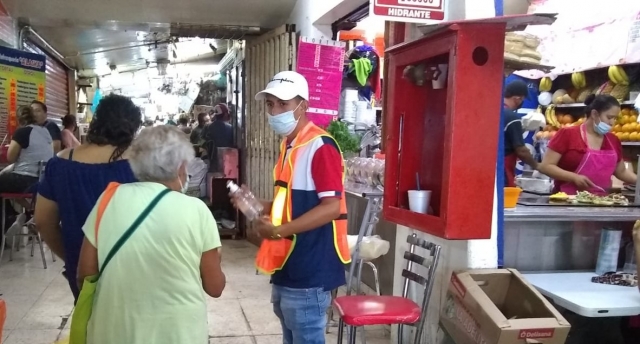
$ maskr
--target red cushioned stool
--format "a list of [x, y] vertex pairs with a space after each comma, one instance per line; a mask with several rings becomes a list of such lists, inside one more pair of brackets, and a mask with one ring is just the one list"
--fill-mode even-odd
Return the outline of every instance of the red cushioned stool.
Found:
[[[440, 253], [440, 246], [419, 238], [414, 234], [407, 237], [410, 250], [405, 252], [404, 257], [407, 261], [407, 267], [402, 271], [402, 275], [405, 279], [403, 291], [403, 296], [366, 296], [362, 295], [338, 297], [333, 301], [333, 305], [340, 317], [338, 329], [338, 344], [342, 344], [344, 328], [345, 323], [349, 328], [349, 344], [356, 344], [356, 327], [375, 325], [398, 325], [398, 342], [402, 344], [403, 330], [403, 325], [416, 325], [414, 344], [418, 343], [423, 334], [426, 314], [433, 286], [435, 271], [437, 267]], [[421, 306], [408, 298], [409, 285], [410, 281], [420, 284], [425, 289]], [[426, 270], [425, 277], [411, 270], [415, 266], [423, 266], [422, 270]], [[423, 249], [426, 254], [426, 258], [415, 253], [416, 248]]]
[[[2, 217], [2, 223], [1, 228], [2, 234], [2, 239], [0, 242], [0, 263], [1, 263], [5, 248], [7, 237], [6, 233], [8, 229], [6, 222], [6, 216], [5, 212], [8, 205], [7, 202], [18, 200], [29, 200], [29, 204], [28, 208], [23, 208], [24, 213], [30, 212], [33, 213], [35, 206], [36, 195], [35, 191], [30, 193], [0, 193], [0, 205], [2, 209], [0, 213]], [[31, 221], [23, 225], [28, 228], [26, 232], [22, 231], [12, 236], [12, 239], [9, 254], [9, 260], [13, 261], [13, 252], [14, 248], [19, 251], [20, 245], [16, 245], [16, 237], [26, 237], [31, 240], [31, 256], [34, 257], [35, 245], [38, 242], [44, 268], [47, 269], [47, 264], [44, 249], [44, 244], [40, 236], [35, 227], [35, 223]], [[44, 174], [45, 161], [38, 162], [38, 174], [40, 180]], [[52, 259], [55, 263], [55, 255], [52, 251]]]

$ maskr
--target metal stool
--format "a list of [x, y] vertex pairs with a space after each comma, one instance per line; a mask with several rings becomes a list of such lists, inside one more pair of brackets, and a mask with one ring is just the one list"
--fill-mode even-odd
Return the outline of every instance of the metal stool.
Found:
[[[398, 325], [398, 343], [403, 343], [403, 325], [410, 325], [415, 326], [414, 344], [420, 343], [424, 330], [427, 312], [434, 283], [434, 278], [438, 265], [441, 247], [425, 240], [418, 238], [416, 234], [411, 234], [407, 239], [409, 250], [405, 251], [404, 258], [407, 262], [407, 267], [403, 270], [401, 275], [405, 278], [402, 296], [363, 296], [359, 295], [338, 297], [334, 300], [333, 304], [340, 316], [338, 331], [338, 344], [342, 344], [344, 331], [343, 325], [347, 324], [348, 329], [349, 344], [356, 344], [356, 328], [372, 325]], [[417, 303], [409, 299], [409, 285], [411, 281], [419, 285], [424, 289], [422, 300]], [[421, 275], [418, 271], [413, 271], [415, 266], [422, 266], [427, 272]], [[416, 253], [416, 248], [420, 248], [422, 252]]]
[[[7, 237], [6, 215], [5, 211], [9, 201], [16, 200], [30, 200], [28, 208], [23, 208], [23, 214], [34, 211], [37, 193], [35, 191], [30, 193], [0, 193], [0, 206], [2, 206], [1, 217], [2, 215], [2, 223], [1, 230], [3, 235], [0, 245], [0, 261], [1, 263], [5, 248]], [[28, 221], [30, 222], [25, 223], [18, 233], [12, 235], [12, 240], [9, 254], [10, 254], [9, 260], [13, 261], [13, 250], [15, 247], [18, 252], [21, 245], [16, 245], [16, 237], [26, 237], [31, 240], [31, 256], [34, 257], [35, 246], [36, 240], [39, 246], [44, 268], [47, 269], [47, 265], [44, 250], [44, 244], [39, 234], [36, 229], [33, 220]], [[38, 164], [38, 180], [40, 181], [44, 174], [46, 162], [41, 160]], [[51, 254], [53, 262], [57, 261], [55, 255], [52, 250]], [[26, 227], [26, 234], [24, 231]]]
[[[31, 256], [34, 257], [35, 245], [37, 240], [40, 250], [44, 268], [47, 269], [47, 264], [44, 251], [44, 245], [42, 239], [37, 231], [33, 222], [29, 223], [25, 223], [18, 233], [12, 235], [12, 240], [9, 253], [9, 261], [13, 261], [13, 252], [14, 248], [19, 252], [20, 245], [16, 245], [16, 238], [21, 237], [26, 237], [31, 240]], [[5, 210], [8, 202], [12, 200], [25, 199], [33, 198], [33, 194], [17, 194], [4, 193], [0, 194], [2, 210], [2, 227], [3, 236], [2, 241], [0, 244], [0, 261], [2, 261], [7, 239], [6, 231], [7, 231]], [[56, 261], [55, 256], [52, 251], [52, 258], [54, 262]], [[24, 208], [24, 212], [28, 211]], [[34, 203], [32, 199], [32, 204]], [[24, 231], [26, 227], [26, 232]]]

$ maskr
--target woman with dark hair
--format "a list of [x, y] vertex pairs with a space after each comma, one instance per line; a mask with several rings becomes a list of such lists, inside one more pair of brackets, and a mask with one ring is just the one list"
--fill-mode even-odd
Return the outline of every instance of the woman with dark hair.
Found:
[[62, 118], [62, 123], [64, 128], [61, 133], [62, 143], [63, 148], [75, 148], [81, 144], [77, 139], [74, 133], [77, 128], [77, 124], [76, 117], [73, 115], [69, 114]]
[[556, 191], [561, 191], [573, 196], [579, 191], [588, 191], [595, 194], [608, 194], [612, 184], [611, 176], [614, 176], [626, 183], [636, 184], [637, 175], [626, 169], [622, 157], [622, 146], [620, 140], [610, 132], [620, 112], [620, 104], [614, 97], [607, 95], [590, 95], [585, 102], [586, 108], [585, 113], [586, 119], [583, 125], [566, 127], [557, 132], [548, 145], [548, 149], [542, 162], [539, 166], [539, 171], [554, 179]]
[[13, 172], [0, 175], [0, 192], [19, 193], [25, 192], [38, 181], [39, 165], [40, 162], [46, 162], [53, 157], [53, 152], [52, 139], [47, 129], [37, 124], [37, 120], [33, 111], [29, 106], [21, 106], [17, 112], [17, 116], [19, 127], [13, 134], [7, 153], [7, 158], [8, 162], [14, 164]]
[[80, 251], [84, 237], [82, 227], [89, 213], [106, 187], [110, 182], [127, 183], [136, 181], [128, 161], [125, 158], [125, 153], [131, 144], [142, 122], [141, 110], [128, 98], [120, 95], [111, 94], [101, 100], [90, 125], [85, 143], [77, 147], [61, 151], [56, 158], [50, 160], [46, 167], [43, 180], [39, 186], [35, 214], [36, 227], [51, 250], [65, 261], [65, 275], [76, 300], [79, 294], [76, 280], [76, 274]]
[[[53, 157], [54, 151], [52, 139], [49, 132], [45, 127], [38, 125], [36, 116], [32, 108], [27, 106], [21, 106], [17, 112], [17, 116], [19, 127], [13, 134], [7, 153], [7, 158], [8, 162], [13, 164], [13, 170], [8, 173], [4, 173], [0, 175], [0, 193], [28, 193], [38, 181], [38, 177], [42, 168], [41, 164], [46, 162]], [[16, 214], [13, 207], [5, 207], [8, 223], [15, 219], [15, 223], [5, 232], [7, 237], [17, 233], [23, 226], [27, 219], [25, 214], [21, 214], [16, 218]], [[27, 201], [20, 200], [19, 203], [24, 206], [28, 205]]]

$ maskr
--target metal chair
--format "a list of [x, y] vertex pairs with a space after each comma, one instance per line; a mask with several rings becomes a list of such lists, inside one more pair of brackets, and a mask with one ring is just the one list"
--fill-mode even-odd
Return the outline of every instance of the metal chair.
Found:
[[[2, 215], [2, 229], [3, 237], [0, 246], [0, 263], [4, 253], [7, 237], [6, 233], [7, 229], [6, 222], [6, 216], [5, 212], [9, 202], [13, 200], [19, 200], [30, 199], [29, 206], [28, 208], [23, 208], [23, 213], [33, 212], [35, 208], [35, 203], [37, 195], [36, 191], [32, 192], [18, 193], [0, 193], [0, 206], [2, 206], [1, 217]], [[35, 227], [35, 223], [31, 221], [24, 224], [20, 232], [13, 235], [9, 253], [9, 261], [13, 261], [13, 250], [19, 251], [20, 245], [16, 245], [16, 238], [21, 237], [25, 237], [31, 240], [31, 258], [34, 254], [36, 241], [38, 243], [44, 268], [47, 269], [47, 264], [44, 249], [44, 244], [40, 236]], [[38, 164], [38, 177], [40, 181], [44, 174], [46, 162], [40, 161]], [[54, 263], [56, 260], [55, 255], [52, 251], [52, 259]], [[23, 231], [26, 227], [26, 232]]]
[[[369, 266], [372, 270], [373, 276], [374, 278], [375, 292], [377, 296], [381, 295], [380, 289], [379, 276], [378, 270], [374, 263], [368, 260], [361, 259], [361, 263]], [[327, 324], [325, 328], [325, 333], [329, 333], [331, 327], [338, 327], [334, 320], [334, 311], [333, 307], [329, 307], [327, 311]], [[338, 293], [338, 289], [334, 289], [331, 293], [332, 300], [336, 299]], [[356, 288], [356, 292], [359, 293], [361, 288], [360, 287], [360, 281], [357, 282]], [[362, 340], [362, 344], [366, 344], [366, 340], [364, 336], [364, 331], [362, 331], [363, 335]], [[347, 291], [347, 296], [352, 294], [348, 291]], [[352, 255], [352, 260], [356, 261]], [[357, 262], [353, 262], [352, 264], [357, 264]]]
[[[367, 202], [358, 233], [358, 237], [355, 246], [352, 250], [351, 258], [352, 258], [347, 279], [347, 286], [346, 295], [349, 296], [354, 292], [358, 295], [361, 291], [362, 277], [362, 269], [364, 265], [369, 266], [372, 270], [374, 278], [375, 289], [376, 295], [380, 296], [380, 290], [378, 273], [378, 269], [372, 261], [361, 257], [361, 246], [364, 238], [374, 235], [376, 226], [379, 221], [379, 215], [382, 211], [383, 193], [377, 189], [372, 191], [368, 190], [362, 192], [362, 196]], [[331, 306], [327, 313], [328, 320], [326, 327], [326, 334], [331, 327], [338, 327], [339, 324], [334, 321], [334, 310]], [[361, 344], [366, 344], [366, 336], [364, 327], [360, 328], [362, 333], [361, 340]], [[337, 289], [332, 292], [332, 301], [337, 297]]]
[[[402, 271], [402, 275], [405, 279], [402, 296], [363, 296], [359, 295], [338, 297], [334, 300], [333, 305], [340, 317], [338, 329], [338, 344], [342, 344], [345, 324], [349, 327], [349, 344], [356, 344], [356, 327], [375, 325], [398, 325], [398, 342], [402, 343], [404, 325], [411, 325], [416, 327], [414, 344], [418, 344], [423, 334], [429, 301], [434, 283], [434, 278], [439, 259], [441, 247], [433, 243], [418, 238], [416, 234], [411, 234], [407, 239], [409, 250], [405, 252], [404, 257], [407, 261], [407, 267]], [[424, 290], [421, 306], [408, 298], [410, 280], [422, 286]], [[411, 270], [415, 264], [425, 267], [427, 271], [424, 277]], [[415, 253], [416, 246], [425, 249], [428, 255], [424, 257]]]

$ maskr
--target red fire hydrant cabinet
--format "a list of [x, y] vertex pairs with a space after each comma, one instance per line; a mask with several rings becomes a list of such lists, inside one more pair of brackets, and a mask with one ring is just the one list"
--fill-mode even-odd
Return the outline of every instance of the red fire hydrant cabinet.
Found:
[[[385, 117], [386, 133], [385, 149], [386, 157], [384, 203], [383, 213], [386, 220], [448, 239], [486, 239], [491, 237], [498, 142], [501, 132], [500, 115], [502, 94], [505, 23], [467, 23], [461, 22], [446, 27], [416, 41], [389, 48], [388, 88]], [[409, 210], [408, 191], [418, 189], [422, 189], [432, 191], [428, 215]], [[438, 78], [441, 73], [446, 73], [446, 84], [436, 85], [431, 79]]]

